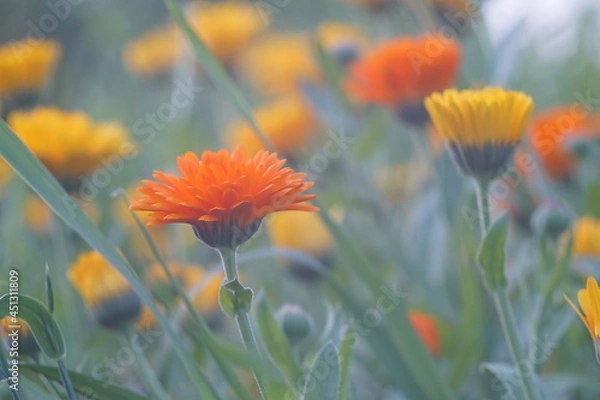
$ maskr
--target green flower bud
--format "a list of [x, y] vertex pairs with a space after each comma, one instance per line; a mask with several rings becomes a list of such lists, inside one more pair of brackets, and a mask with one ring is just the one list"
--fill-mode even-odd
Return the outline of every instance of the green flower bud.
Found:
[[302, 341], [310, 335], [313, 329], [314, 322], [311, 316], [307, 313], [298, 305], [284, 304], [277, 312], [276, 317], [282, 329], [288, 340], [292, 345]]
[[540, 237], [548, 237], [554, 239], [558, 238], [563, 233], [571, 226], [573, 216], [570, 210], [560, 202], [551, 200], [543, 203], [533, 214], [531, 220], [531, 224], [535, 233]]

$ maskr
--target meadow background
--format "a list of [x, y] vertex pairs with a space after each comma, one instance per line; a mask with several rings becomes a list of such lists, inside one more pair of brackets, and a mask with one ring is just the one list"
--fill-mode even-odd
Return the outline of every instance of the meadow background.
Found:
[[[441, 350], [432, 358], [437, 370], [460, 399], [522, 398], [495, 312], [490, 305], [474, 262], [479, 243], [478, 217], [472, 184], [455, 170], [452, 161], [426, 129], [403, 123], [392, 111], [376, 106], [356, 106], [334, 81], [343, 70], [324, 71], [332, 57], [312, 56], [321, 78], [299, 86], [295, 92], [310, 104], [318, 138], [293, 164], [316, 182], [319, 205], [343, 234], [321, 239], [329, 248], [310, 255], [311, 246], [297, 249], [311, 257], [308, 261], [299, 254], [273, 250], [267, 224], [239, 253], [244, 283], [268, 300], [274, 311], [293, 303], [313, 320], [310, 336], [292, 348], [297, 363], [307, 370], [321, 347], [330, 341], [342, 349], [349, 327], [354, 331], [352, 351], [348, 351], [347, 398], [388, 400], [432, 398], [407, 365], [411, 360], [393, 341], [385, 342], [377, 336], [387, 328], [386, 315], [370, 320], [379, 298], [394, 290], [408, 307], [434, 317]], [[190, 54], [166, 73], [150, 77], [140, 76], [125, 66], [123, 52], [130, 41], [171, 18], [162, 0], [90, 0], [66, 1], [3, 0], [0, 6], [0, 43], [20, 40], [33, 32], [61, 43], [62, 54], [55, 72], [33, 101], [37, 105], [84, 111], [96, 121], [119, 121], [138, 145], [136, 153], [110, 159], [79, 188], [80, 204], [114, 247], [118, 247], [141, 278], [155, 261], [119, 192], [135, 196], [131, 189], [157, 169], [174, 172], [174, 158], [184, 153], [231, 148], [226, 131], [242, 117], [231, 99]], [[594, 2], [527, 2], [492, 0], [473, 3], [476, 13], [458, 27], [442, 19], [435, 30], [454, 30], [464, 49], [456, 88], [502, 86], [527, 93], [536, 101], [534, 114], [560, 105], [577, 104], [596, 110], [600, 104], [600, 10]], [[80, 237], [42, 205], [28, 186], [15, 176], [0, 191], [0, 254], [1, 282], [6, 286], [9, 268], [20, 270], [20, 291], [45, 303], [46, 264], [53, 284], [55, 317], [65, 337], [67, 368], [151, 397], [122, 336], [99, 326], [66, 275], [80, 253], [92, 250]], [[539, 333], [530, 333], [533, 317], [549, 272], [539, 254], [539, 238], [528, 223], [532, 210], [520, 220], [511, 212], [508, 259], [509, 288], [523, 342], [540, 346], [545, 359], [532, 362], [546, 399], [596, 399], [600, 397], [599, 372], [588, 333], [563, 299], [563, 292], [573, 298], [588, 276], [600, 276], [599, 254], [580, 263], [574, 258], [550, 297]], [[315, 34], [323, 22], [340, 21], [358, 30], [357, 49], [364, 52], [392, 36], [423, 34], [424, 28], [409, 1], [388, 2], [380, 10], [336, 0], [250, 0], [268, 25], [257, 37], [288, 32]], [[535, 190], [544, 199], [560, 200], [575, 218], [590, 214], [600, 217], [597, 148], [571, 186], [545, 178], [537, 163]], [[172, 399], [199, 398], [165, 334], [158, 330], [143, 336], [149, 342], [142, 352]], [[188, 226], [168, 226], [156, 241], [167, 262], [201, 265], [211, 275], [222, 271], [217, 253], [195, 239]], [[223, 315], [214, 299], [202, 312], [216, 336], [230, 346], [229, 354], [251, 399], [258, 398], [233, 322]], [[167, 313], [184, 346], [225, 399], [236, 398], [203, 345], [186, 326], [185, 312], [174, 306]], [[225, 68], [253, 109], [276, 99], [277, 95], [263, 93], [245, 79], [243, 68], [235, 59]], [[291, 275], [290, 260], [302, 264], [314, 259], [328, 265], [334, 281], [350, 292], [358, 303], [348, 302], [335, 284], [321, 277]], [[531, 189], [522, 178], [515, 184], [491, 193], [494, 218], [511, 208], [515, 197]], [[46, 379], [32, 373], [21, 381], [22, 399], [55, 398]], [[56, 15], [55, 3], [64, 5], [56, 26], [44, 27], [46, 15]], [[173, 96], [185, 92], [190, 98], [183, 107], [173, 107]], [[328, 140], [342, 149], [335, 157], [323, 155]], [[11, 398], [5, 385], [0, 385], [1, 398]], [[316, 235], [313, 225], [297, 235]], [[43, 356], [34, 363], [53, 364]], [[590, 240], [600, 241], [596, 232]], [[256, 302], [252, 314], [257, 319]]]

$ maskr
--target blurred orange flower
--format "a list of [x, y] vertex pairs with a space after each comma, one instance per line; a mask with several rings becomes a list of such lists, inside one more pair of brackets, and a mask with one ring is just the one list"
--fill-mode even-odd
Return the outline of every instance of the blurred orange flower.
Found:
[[355, 98], [362, 101], [380, 104], [396, 109], [400, 106], [422, 102], [423, 98], [436, 91], [449, 87], [457, 74], [461, 57], [461, 48], [459, 43], [437, 34], [429, 34], [421, 37], [399, 37], [386, 42], [357, 60], [350, 66], [349, 75], [345, 83], [348, 91]]
[[[256, 121], [277, 151], [287, 156], [296, 155], [306, 149], [317, 128], [317, 121], [312, 109], [301, 97], [294, 95], [281, 98], [255, 110], [254, 115]], [[227, 139], [231, 147], [241, 147], [251, 156], [264, 149], [263, 144], [254, 131], [245, 121], [238, 121], [228, 130]]]
[[534, 117], [530, 129], [530, 143], [535, 153], [540, 160], [543, 167], [549, 177], [558, 180], [568, 178], [574, 171], [577, 165], [577, 158], [568, 152], [566, 146], [570, 140], [589, 138], [600, 131], [600, 121], [596, 116], [588, 114], [584, 110], [580, 110], [575, 106], [564, 106], [548, 110]]
[[441, 355], [442, 347], [438, 324], [434, 317], [428, 314], [412, 310], [408, 313], [409, 320], [425, 345], [432, 355], [437, 356]]
[[153, 175], [158, 182], [149, 180], [142, 181], [143, 186], [137, 189], [143, 196], [135, 200], [131, 206], [132, 210], [151, 212], [149, 226], [173, 223], [186, 223], [192, 226], [197, 237], [212, 247], [237, 247], [251, 237], [258, 229], [263, 218], [270, 213], [286, 210], [313, 211], [317, 208], [305, 203], [317, 196], [303, 193], [313, 186], [313, 182], [305, 182], [305, 173], [297, 173], [288, 167], [284, 167], [285, 161], [277, 158], [277, 154], [261, 151], [251, 158], [242, 150], [238, 148], [232, 152], [221, 150], [217, 152], [205, 151], [200, 159], [193, 153], [189, 152], [177, 158], [178, 169], [182, 177], [157, 171]]

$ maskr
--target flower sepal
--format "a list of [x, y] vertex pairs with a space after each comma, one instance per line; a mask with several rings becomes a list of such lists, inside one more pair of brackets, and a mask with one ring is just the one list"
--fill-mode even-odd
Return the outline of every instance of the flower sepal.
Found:
[[226, 315], [233, 318], [236, 314], [236, 312], [241, 312], [246, 313], [250, 311], [251, 306], [254, 295], [254, 291], [250, 288], [242, 285], [237, 278], [230, 281], [225, 281], [221, 287], [219, 293], [219, 303], [221, 308]]

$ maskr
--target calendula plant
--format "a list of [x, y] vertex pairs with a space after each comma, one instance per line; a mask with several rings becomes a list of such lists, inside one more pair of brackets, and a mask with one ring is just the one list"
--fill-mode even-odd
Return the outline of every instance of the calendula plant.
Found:
[[[479, 2], [450, 0], [253, 2], [182, 2], [175, 0], [117, 4], [57, 2], [39, 6], [26, 0], [26, 33], [11, 30], [19, 24], [4, 23], [9, 42], [0, 46], [0, 258], [6, 274], [1, 291], [0, 398], [36, 399], [381, 400], [404, 399], [596, 399], [600, 394], [597, 376], [600, 359], [600, 290], [597, 283], [600, 261], [600, 118], [595, 109], [599, 69], [591, 40], [599, 31], [593, 11], [571, 26], [580, 33], [578, 46], [566, 46], [573, 34], [554, 40], [551, 31], [530, 40], [519, 24], [501, 39], [488, 23], [494, 16]], [[544, 57], [553, 42], [571, 50]], [[4, 5], [11, 21], [18, 5]]]

